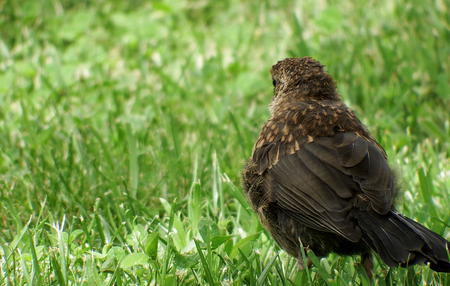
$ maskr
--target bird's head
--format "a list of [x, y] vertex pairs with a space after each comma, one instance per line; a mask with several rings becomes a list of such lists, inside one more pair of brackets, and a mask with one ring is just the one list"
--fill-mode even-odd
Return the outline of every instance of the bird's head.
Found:
[[338, 99], [335, 82], [329, 74], [325, 72], [323, 66], [317, 61], [310, 57], [303, 57], [301, 58], [287, 58], [280, 61], [272, 67], [271, 71], [274, 88], [274, 95], [275, 99], [282, 99], [279, 97], [284, 97], [284, 99], [307, 100], [313, 99], [318, 100], [331, 100]]

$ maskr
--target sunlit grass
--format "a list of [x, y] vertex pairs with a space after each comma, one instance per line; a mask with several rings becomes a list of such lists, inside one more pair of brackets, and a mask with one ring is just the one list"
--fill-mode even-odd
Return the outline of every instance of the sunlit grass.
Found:
[[[314, 267], [300, 272], [295, 261], [280, 250], [260, 225], [256, 216], [249, 207], [240, 185], [240, 172], [261, 126], [268, 116], [267, 105], [271, 99], [270, 66], [283, 57], [310, 55], [320, 60], [337, 81], [340, 93], [385, 148], [396, 171], [402, 190], [398, 200], [399, 210], [449, 239], [450, 172], [449, 71], [450, 38], [447, 19], [449, 8], [445, 1], [368, 1], [364, 3], [353, 1], [284, 1], [274, 4], [270, 1], [176, 1], [132, 2], [102, 1], [96, 2], [54, 1], [2, 1], [0, 5], [0, 175], [0, 285], [200, 285], [369, 285], [357, 258], [332, 255], [326, 259], [313, 258]], [[424, 267], [390, 269], [376, 260], [375, 285], [450, 285], [450, 275], [437, 274]]]

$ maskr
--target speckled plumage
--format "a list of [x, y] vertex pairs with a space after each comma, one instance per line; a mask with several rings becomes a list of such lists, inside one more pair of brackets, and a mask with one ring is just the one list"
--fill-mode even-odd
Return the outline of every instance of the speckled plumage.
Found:
[[394, 176], [388, 165], [385, 152], [354, 114], [339, 98], [334, 81], [324, 70], [320, 63], [309, 57], [284, 59], [273, 66], [271, 71], [274, 87], [274, 98], [270, 106], [271, 116], [264, 126], [254, 146], [253, 153], [243, 172], [244, 188], [251, 203], [264, 225], [283, 249], [300, 260], [300, 242], [319, 256], [325, 256], [332, 252], [344, 255], [362, 254], [365, 270], [371, 275], [371, 252], [377, 252], [384, 262], [391, 266], [405, 266], [429, 261], [432, 270], [450, 272], [446, 248], [449, 244], [445, 239], [415, 222], [397, 213], [394, 206], [396, 190]]

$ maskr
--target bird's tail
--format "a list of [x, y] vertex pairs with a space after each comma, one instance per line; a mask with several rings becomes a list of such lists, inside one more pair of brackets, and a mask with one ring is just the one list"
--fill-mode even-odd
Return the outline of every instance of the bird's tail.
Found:
[[416, 264], [425, 263], [429, 263], [431, 269], [440, 272], [450, 272], [450, 264], [448, 250], [450, 247], [450, 243], [437, 234], [416, 222], [393, 211], [387, 214], [382, 216], [370, 211], [358, 212], [357, 219], [363, 234], [363, 239], [374, 251], [378, 253], [383, 261], [390, 266], [400, 266], [405, 267]]

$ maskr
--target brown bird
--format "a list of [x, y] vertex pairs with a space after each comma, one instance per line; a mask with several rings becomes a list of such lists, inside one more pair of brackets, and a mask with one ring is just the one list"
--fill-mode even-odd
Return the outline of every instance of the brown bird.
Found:
[[254, 147], [253, 154], [243, 172], [244, 189], [254, 209], [258, 214], [263, 224], [282, 248], [298, 259], [301, 266], [300, 244], [318, 256], [325, 256], [332, 252], [344, 255], [360, 254], [363, 266], [370, 278], [372, 274], [372, 252], [376, 252], [387, 265], [404, 267], [427, 262], [432, 270], [450, 273], [450, 264], [447, 251], [450, 243], [437, 234], [414, 221], [400, 214], [395, 210], [394, 199], [397, 190], [393, 173], [389, 167], [384, 149], [380, 146], [354, 114], [340, 99], [334, 81], [319, 62], [309, 57], [285, 59], [274, 65], [271, 70], [274, 88], [274, 98], [270, 105], [271, 117], [263, 127]]

